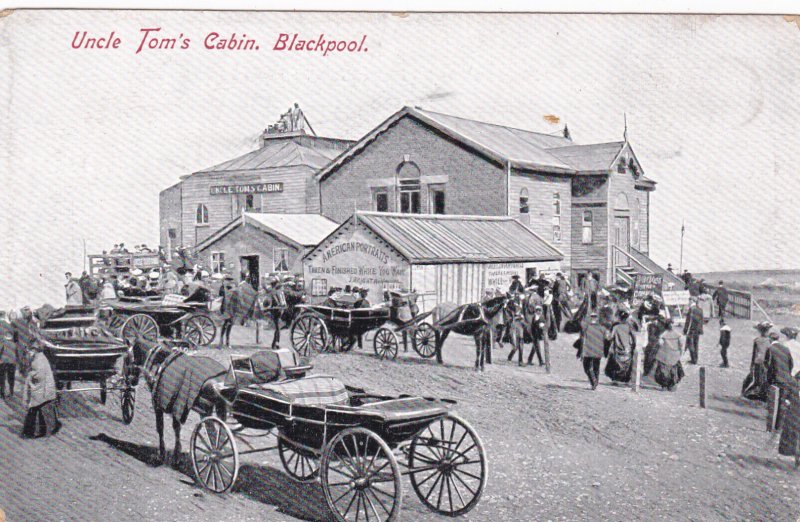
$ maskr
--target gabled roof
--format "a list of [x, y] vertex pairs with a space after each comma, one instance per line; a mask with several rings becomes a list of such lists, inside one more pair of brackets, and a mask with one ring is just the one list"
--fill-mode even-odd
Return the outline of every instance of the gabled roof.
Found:
[[573, 142], [566, 138], [487, 123], [410, 107], [403, 107], [363, 137], [317, 174], [318, 180], [322, 181], [346, 161], [357, 154], [402, 118], [411, 117], [431, 127], [452, 139], [492, 160], [503, 164], [510, 163], [512, 167], [558, 173], [574, 173], [574, 169], [546, 151], [548, 147], [568, 145]]
[[342, 152], [341, 147], [337, 148], [331, 146], [324, 142], [315, 140], [313, 147], [290, 138], [266, 140], [263, 147], [215, 166], [204, 169], [198, 172], [204, 173], [226, 171], [260, 170], [280, 167], [299, 166], [308, 167], [316, 171], [322, 168]]
[[370, 212], [357, 212], [350, 220], [356, 219], [388, 243], [411, 263], [513, 262], [556, 261], [564, 259], [561, 252], [514, 218], [506, 216], [472, 216], [405, 214]]
[[625, 141], [614, 142], [584, 145], [571, 145], [548, 149], [548, 152], [573, 167], [576, 171], [583, 172], [598, 172], [602, 171], [606, 172], [610, 170], [620, 153], [626, 145]]
[[198, 252], [204, 250], [241, 225], [248, 224], [277, 237], [284, 242], [306, 247], [314, 247], [338, 227], [337, 223], [319, 214], [285, 214], [263, 213], [245, 213], [217, 231], [196, 246]]

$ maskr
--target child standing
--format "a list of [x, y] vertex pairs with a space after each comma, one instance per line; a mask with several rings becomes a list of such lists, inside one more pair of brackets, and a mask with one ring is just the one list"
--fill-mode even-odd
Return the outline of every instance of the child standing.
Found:
[[720, 336], [719, 340], [720, 352], [722, 360], [720, 367], [725, 368], [729, 368], [729, 363], [727, 354], [731, 339], [731, 329], [725, 322], [724, 318], [720, 318]]

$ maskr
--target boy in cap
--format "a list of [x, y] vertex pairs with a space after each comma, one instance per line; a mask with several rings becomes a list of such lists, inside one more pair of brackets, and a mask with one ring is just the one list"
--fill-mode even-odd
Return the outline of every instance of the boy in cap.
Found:
[[731, 329], [729, 325], [727, 325], [724, 318], [720, 318], [720, 332], [719, 343], [722, 362], [720, 365], [721, 368], [729, 368], [729, 363], [727, 355], [731, 340]]

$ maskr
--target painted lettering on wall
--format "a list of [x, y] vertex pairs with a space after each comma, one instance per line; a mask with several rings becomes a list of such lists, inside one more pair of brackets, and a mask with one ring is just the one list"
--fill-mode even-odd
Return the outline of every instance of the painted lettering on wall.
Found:
[[210, 186], [210, 195], [216, 195], [239, 194], [271, 193], [283, 191], [283, 185], [282, 181], [277, 183], [261, 183], [237, 185], [215, 186]]
[[337, 244], [328, 249], [323, 252], [322, 261], [326, 263], [332, 258], [343, 253], [357, 253], [369, 255], [377, 259], [384, 264], [388, 264], [389, 260], [388, 254], [383, 250], [373, 245], [367, 243], [355, 241], [351, 241]]

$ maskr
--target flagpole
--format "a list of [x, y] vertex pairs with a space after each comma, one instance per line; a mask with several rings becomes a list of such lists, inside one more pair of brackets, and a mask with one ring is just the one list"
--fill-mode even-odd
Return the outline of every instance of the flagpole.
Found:
[[679, 269], [679, 274], [683, 274], [682, 263], [683, 249], [683, 245], [685, 229], [685, 223], [686, 222], [682, 221], [681, 234], [680, 248]]

